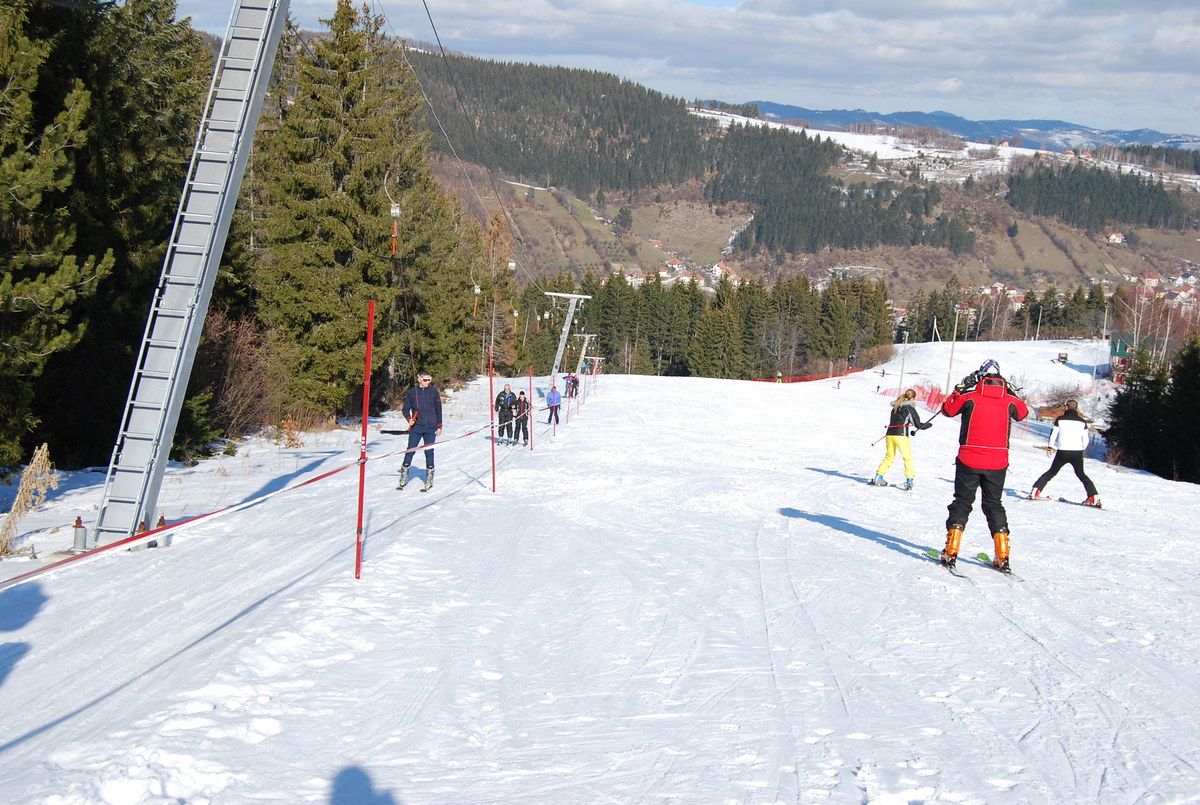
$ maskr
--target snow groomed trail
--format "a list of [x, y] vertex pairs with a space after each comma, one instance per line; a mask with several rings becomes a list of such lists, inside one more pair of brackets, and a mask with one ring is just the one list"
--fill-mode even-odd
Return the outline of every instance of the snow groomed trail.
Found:
[[[942, 544], [958, 424], [943, 419], [913, 439], [919, 475], [914, 492], [865, 485], [880, 457], [888, 400], [874, 392], [896, 374], [894, 368], [835, 381], [789, 385], [694, 379], [607, 376], [579, 413], [532, 452], [504, 448], [497, 494], [490, 493], [486, 452], [470, 442], [438, 448], [438, 484], [429, 494], [394, 490], [396, 466], [370, 466], [364, 578], [352, 578], [354, 481], [348, 473], [192, 529], [169, 549], [120, 554], [0, 594], [0, 789], [10, 801], [254, 800], [416, 802], [908, 802], [912, 801], [1069, 802], [1189, 801], [1200, 791], [1200, 627], [1195, 618], [1200, 563], [1177, 523], [1194, 506], [1194, 487], [1087, 461], [1107, 510], [1019, 499], [1047, 463], [1036, 427], [1015, 436], [1007, 496], [1016, 580], [964, 558], [957, 579], [921, 554]], [[933, 347], [908, 353], [908, 372], [943, 382], [946, 359]], [[964, 557], [992, 547], [978, 510], [964, 538]], [[1042, 366], [1034, 344], [1011, 344], [1000, 364]], [[467, 391], [453, 402], [464, 427], [482, 409]], [[193, 474], [188, 481], [214, 498], [228, 476]], [[1069, 472], [1052, 482], [1051, 493], [1082, 497]], [[323, 462], [354, 455], [352, 439]], [[979, 363], [964, 345], [962, 374]]]

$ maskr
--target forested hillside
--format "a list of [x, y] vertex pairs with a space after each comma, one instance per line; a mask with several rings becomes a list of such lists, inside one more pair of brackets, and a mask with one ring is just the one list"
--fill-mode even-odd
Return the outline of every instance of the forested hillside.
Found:
[[627, 193], [701, 177], [706, 183], [706, 195], [715, 205], [739, 200], [758, 209], [754, 225], [736, 243], [744, 253], [815, 252], [826, 246], [857, 248], [882, 244], [905, 245], [928, 244], [961, 253], [973, 249], [973, 237], [960, 217], [937, 210], [938, 190], [918, 182], [911, 189], [884, 182], [869, 188], [846, 188], [828, 174], [846, 155], [841, 146], [790, 131], [738, 125], [724, 131], [688, 113], [685, 103], [603, 73], [563, 68], [493, 62], [465, 57], [412, 52], [409, 56], [435, 111], [430, 123], [435, 148], [454, 148], [455, 153], [515, 179], [541, 185], [559, 185], [581, 196], [603, 198], [605, 193]]
[[1007, 200], [1016, 209], [1035, 214], [1054, 216], [1067, 223], [1094, 232], [1115, 224], [1136, 225], [1162, 229], [1182, 229], [1188, 224], [1189, 216], [1180, 191], [1167, 191], [1163, 184], [1128, 173], [1120, 173], [1076, 163], [1059, 167], [1036, 163], [1012, 174], [1009, 178]]
[[[614, 216], [622, 204], [632, 207], [695, 178], [703, 182], [704, 198], [717, 209], [733, 201], [751, 206], [755, 219], [734, 241], [736, 259], [751, 261], [764, 254], [782, 263], [827, 249], [856, 250], [923, 247], [945, 250], [944, 264], [988, 262], [988, 254], [976, 252], [980, 239], [990, 237], [998, 220], [1048, 215], [1091, 234], [1112, 225], [1176, 229], [1195, 224], [1195, 204], [1153, 181], [1082, 164], [1061, 169], [1045, 164], [1019, 165], [1000, 189], [1008, 210], [982, 213], [989, 205], [989, 188], [979, 187], [948, 202], [944, 189], [915, 169], [878, 180], [841, 182], [837, 177], [851, 157], [841, 146], [794, 131], [735, 124], [721, 131], [687, 113], [684, 102], [595, 71], [487, 61], [461, 56], [410, 51], [409, 57], [433, 108], [428, 122], [433, 148], [454, 153], [504, 177], [570, 192]], [[1127, 155], [1188, 170], [1187, 154], [1170, 149], [1146, 150]], [[1105, 272], [1086, 267], [1074, 272], [1084, 278]], [[1028, 266], [1029, 273], [1055, 272], [1052, 267]]]
[[459, 156], [531, 184], [564, 186], [586, 196], [598, 190], [632, 191], [702, 176], [709, 156], [704, 141], [715, 127], [689, 114], [685, 102], [602, 72], [490, 61], [456, 55], [442, 56], [411, 50], [408, 57], [437, 115], [427, 123], [435, 133], [433, 148], [448, 149], [447, 138]]

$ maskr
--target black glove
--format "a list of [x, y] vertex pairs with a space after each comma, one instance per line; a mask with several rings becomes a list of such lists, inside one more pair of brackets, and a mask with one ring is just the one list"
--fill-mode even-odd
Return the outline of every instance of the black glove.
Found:
[[979, 378], [978, 372], [972, 372], [965, 376], [960, 383], [955, 386], [955, 391], [963, 392], [977, 385]]

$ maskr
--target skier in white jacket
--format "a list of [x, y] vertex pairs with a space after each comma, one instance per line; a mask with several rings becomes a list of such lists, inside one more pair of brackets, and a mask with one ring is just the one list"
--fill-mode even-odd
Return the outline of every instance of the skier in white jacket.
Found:
[[1047, 483], [1054, 478], [1061, 468], [1067, 464], [1071, 465], [1077, 477], [1084, 486], [1087, 497], [1083, 504], [1097, 507], [1101, 506], [1099, 495], [1094, 484], [1083, 470], [1083, 454], [1088, 444], [1087, 426], [1091, 421], [1079, 413], [1077, 400], [1067, 400], [1066, 406], [1067, 410], [1056, 419], [1049, 438], [1048, 449], [1057, 449], [1049, 469], [1036, 480], [1029, 495], [1030, 499], [1036, 499], [1042, 496], [1042, 491]]

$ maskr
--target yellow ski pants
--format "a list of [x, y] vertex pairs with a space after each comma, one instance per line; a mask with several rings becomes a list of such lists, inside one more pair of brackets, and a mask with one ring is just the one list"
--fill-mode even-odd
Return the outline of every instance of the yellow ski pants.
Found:
[[894, 463], [897, 450], [903, 459], [905, 477], [909, 479], [915, 478], [915, 468], [912, 456], [910, 441], [910, 437], [903, 435], [894, 436], [888, 435], [886, 439], [886, 455], [875, 472], [879, 475], [885, 475]]

